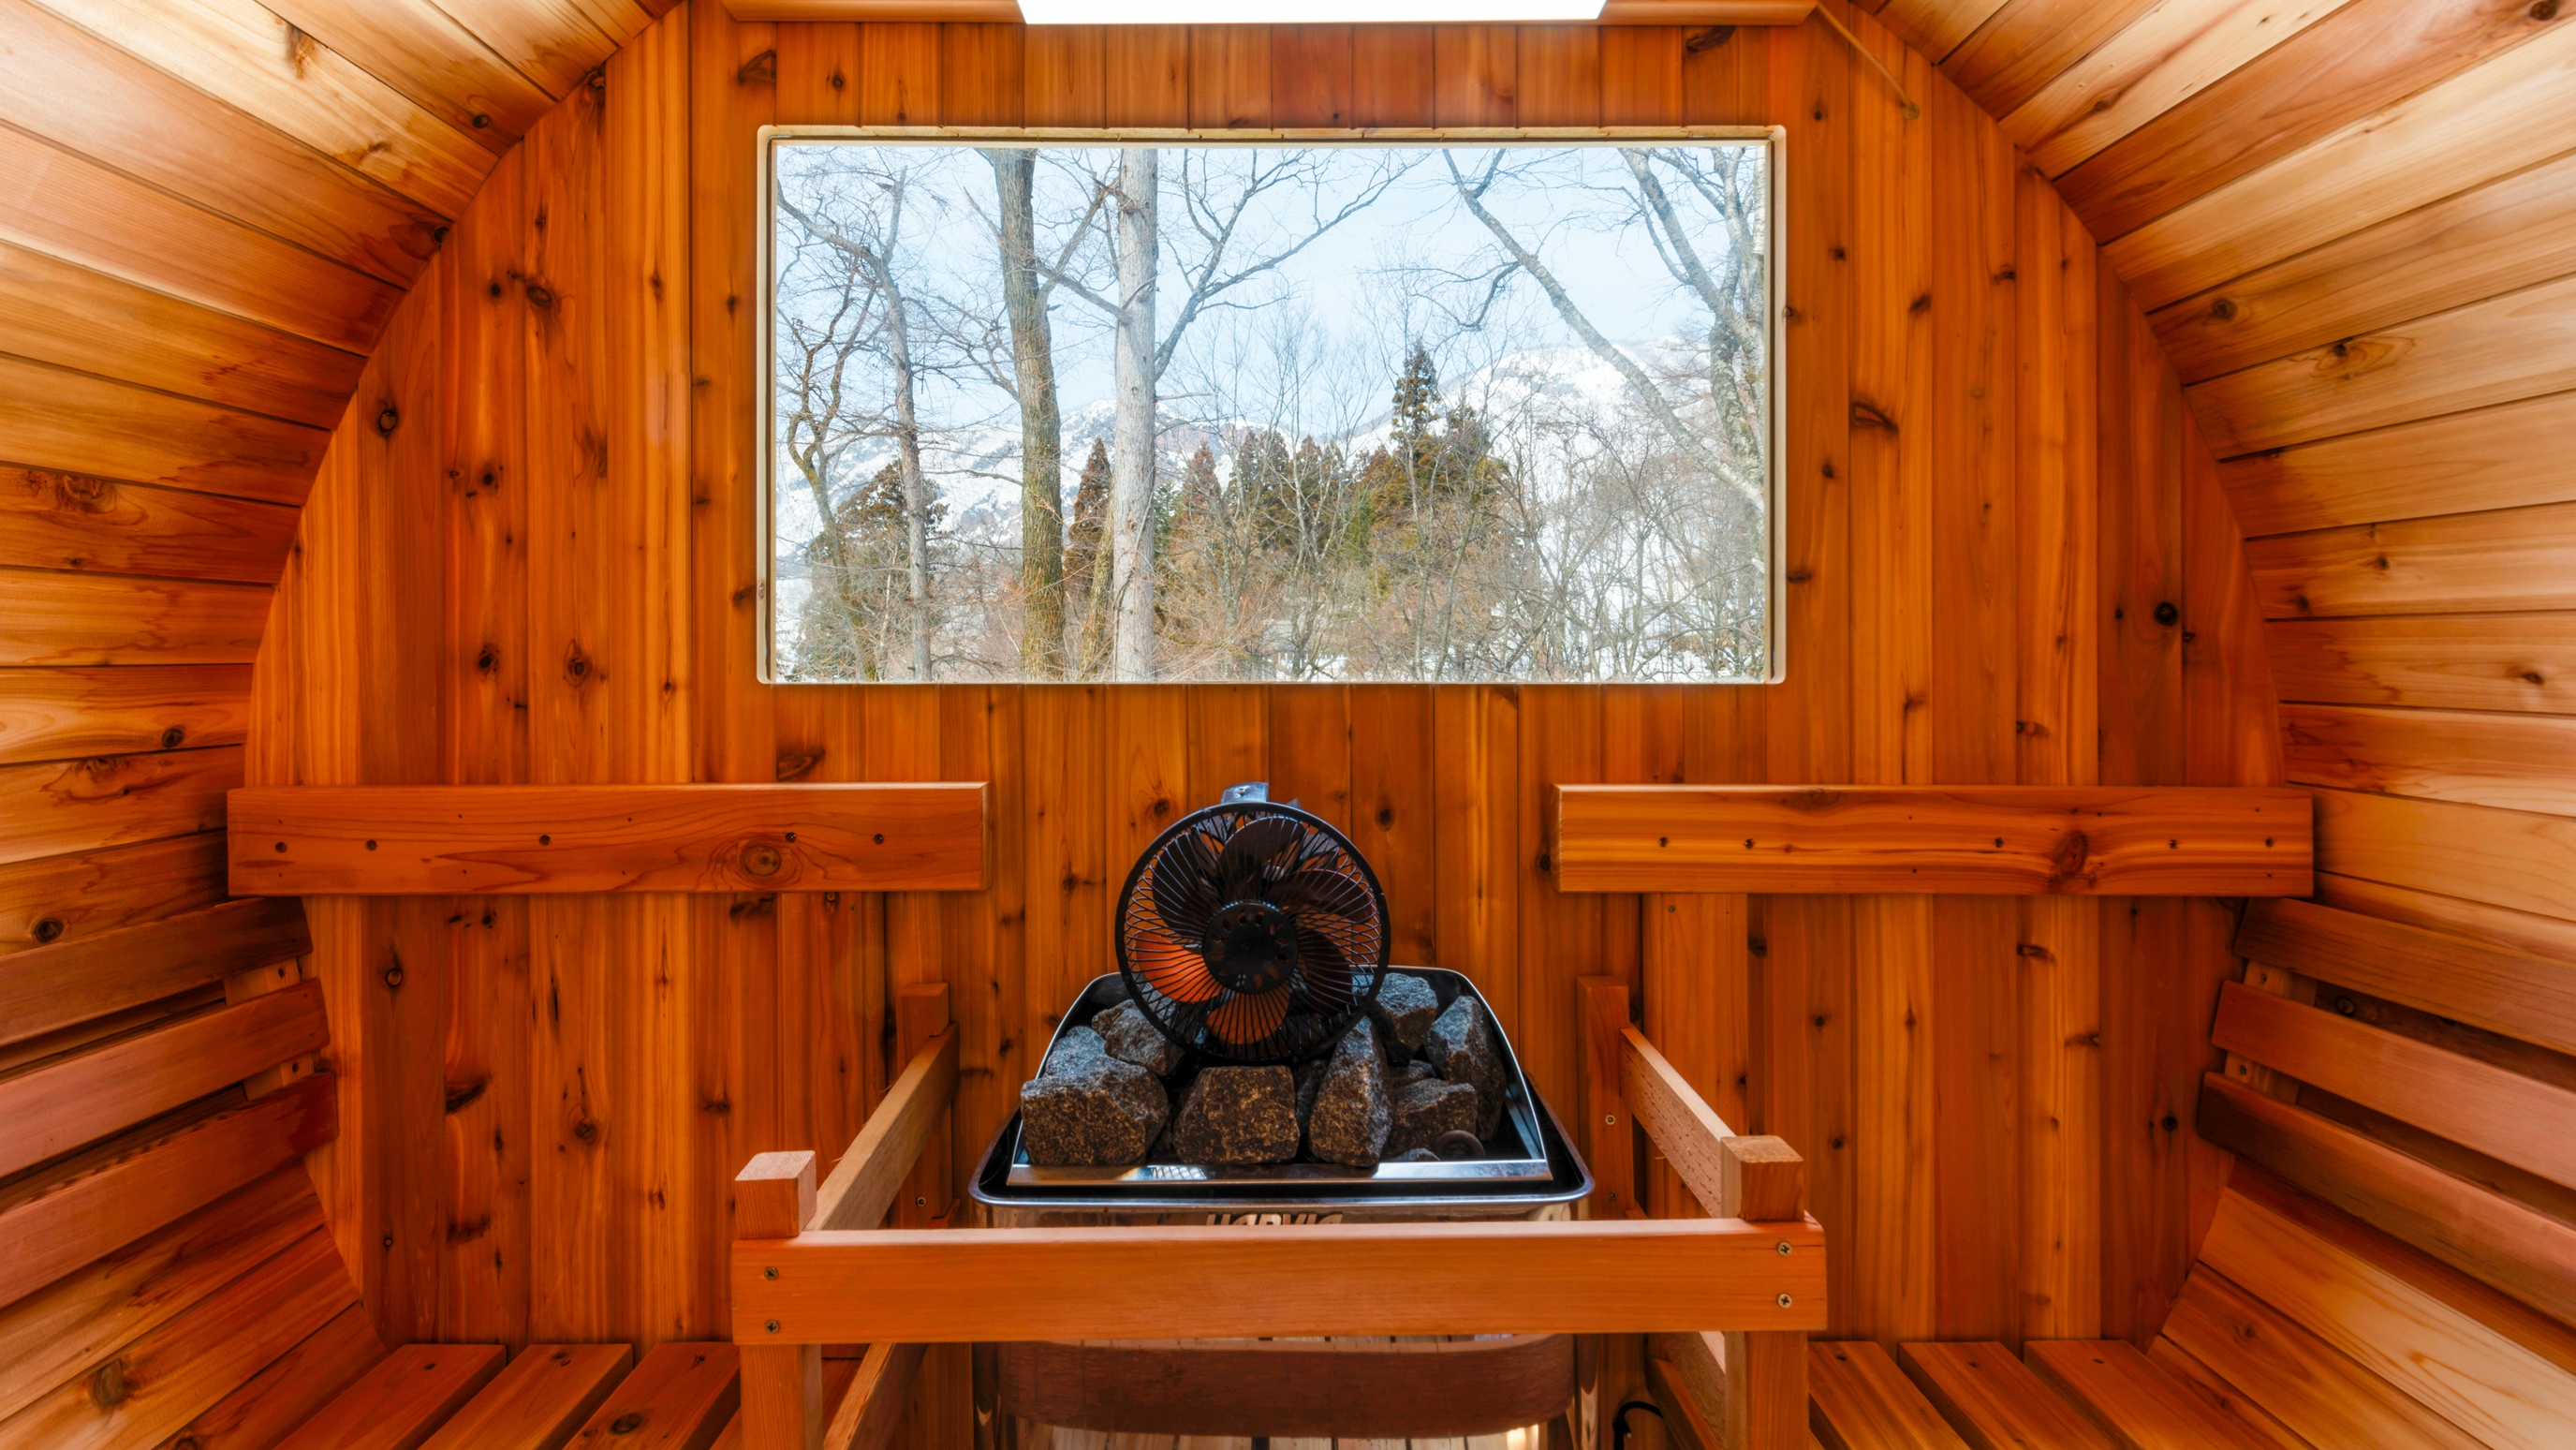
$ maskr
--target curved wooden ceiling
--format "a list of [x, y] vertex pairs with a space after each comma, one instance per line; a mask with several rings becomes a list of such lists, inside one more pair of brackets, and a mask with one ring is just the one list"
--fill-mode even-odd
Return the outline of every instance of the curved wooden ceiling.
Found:
[[[2576, 102], [2576, 27], [2551, 0], [1881, 0], [1877, 13], [1991, 113], [2099, 237], [2179, 369], [2243, 521], [2291, 728], [2294, 779], [2453, 804], [2576, 813], [2576, 797], [2530, 784], [2576, 754], [2576, 631], [2576, 547], [2576, 472], [2559, 463], [2576, 398], [2576, 131], [2552, 121]], [[0, 665], [183, 664], [231, 673], [194, 682], [198, 701], [239, 700], [299, 504], [384, 321], [499, 155], [667, 4], [644, 0], [0, 0], [0, 500], [26, 517], [0, 552]], [[117, 558], [83, 553], [33, 515], [111, 507], [142, 520]], [[0, 721], [0, 762], [152, 747]], [[2432, 737], [2469, 744], [2480, 766], [2427, 766]], [[216, 704], [198, 744], [238, 738], [238, 711]], [[2384, 811], [2359, 795], [2329, 810]]]

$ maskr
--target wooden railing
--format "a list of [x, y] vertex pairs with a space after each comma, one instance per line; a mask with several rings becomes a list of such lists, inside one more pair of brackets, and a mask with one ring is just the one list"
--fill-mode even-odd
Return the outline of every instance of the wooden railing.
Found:
[[[1243, 1338], [1348, 1334], [1643, 1333], [1679, 1336], [1721, 1403], [1702, 1407], [1728, 1450], [1794, 1450], [1807, 1444], [1804, 1338], [1825, 1325], [1825, 1235], [1800, 1209], [1804, 1163], [1778, 1139], [1737, 1137], [1632, 1027], [1618, 1045], [1621, 1101], [1637, 1102], [1638, 1122], [1714, 1216], [1706, 1218], [946, 1230], [876, 1229], [956, 1090], [956, 1031], [947, 1027], [921, 1048], [828, 1178], [818, 1184], [812, 1151], [760, 1154], [738, 1175], [732, 1289], [735, 1340], [741, 1347], [744, 1450], [881, 1450], [900, 1416], [925, 1344], [1056, 1339]], [[860, 1372], [835, 1406], [824, 1403], [820, 1346], [867, 1344]]]

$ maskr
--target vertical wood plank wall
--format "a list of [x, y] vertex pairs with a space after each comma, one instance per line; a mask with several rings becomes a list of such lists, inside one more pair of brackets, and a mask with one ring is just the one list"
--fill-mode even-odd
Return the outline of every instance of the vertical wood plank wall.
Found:
[[[964, 895], [310, 902], [344, 1096], [342, 1137], [314, 1162], [337, 1237], [389, 1341], [722, 1338], [728, 1177], [754, 1151], [843, 1147], [888, 1077], [894, 992], [941, 980], [965, 1032], [953, 1162], [977, 1159], [1074, 988], [1107, 969], [1114, 888], [1151, 835], [1234, 780], [1261, 777], [1351, 829], [1388, 883], [1400, 956], [1472, 973], [1496, 1002], [1542, 1094], [1572, 1101], [1576, 976], [1618, 975], [1706, 1093], [1809, 1155], [1816, 1213], [1837, 1237], [1834, 1334], [1950, 1338], [2151, 1335], [2188, 1265], [2222, 1168], [2189, 1127], [2230, 920], [2223, 904], [1758, 897], [1740, 906], [1557, 895], [1537, 860], [1543, 787], [1573, 780], [2264, 782], [2278, 777], [2271, 697], [2233, 521], [2158, 343], [2081, 226], [1971, 102], [1864, 14], [1849, 22], [1925, 105], [1919, 121], [1822, 24], [1699, 40], [1678, 28], [1328, 27], [1025, 30], [987, 25], [741, 25], [699, 0], [636, 37], [502, 161], [395, 316], [327, 452], [260, 647], [246, 771], [255, 783], [972, 779], [994, 782], [999, 869], [992, 890]], [[1788, 683], [1772, 688], [1273, 686], [765, 688], [754, 681], [754, 129], [766, 123], [1162, 125], [1775, 123], [1789, 128]]]

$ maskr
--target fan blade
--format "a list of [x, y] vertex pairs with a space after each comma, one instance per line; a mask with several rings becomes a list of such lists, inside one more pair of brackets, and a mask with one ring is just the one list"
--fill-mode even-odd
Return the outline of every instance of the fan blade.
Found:
[[1216, 872], [1227, 900], [1240, 898], [1257, 881], [1263, 880], [1275, 858], [1298, 844], [1305, 829], [1302, 823], [1288, 816], [1263, 816], [1245, 824], [1229, 837], [1219, 855]]
[[1155, 909], [1164, 926], [1182, 942], [1195, 945], [1205, 943], [1212, 913], [1219, 904], [1214, 882], [1216, 855], [1206, 838], [1194, 829], [1174, 840], [1148, 874]]
[[1307, 868], [1293, 873], [1266, 892], [1269, 902], [1292, 913], [1318, 911], [1361, 922], [1373, 918], [1376, 905], [1364, 882], [1340, 872]]
[[1349, 958], [1332, 937], [1301, 922], [1297, 926], [1300, 974], [1309, 979], [1310, 991], [1331, 985], [1347, 994], [1353, 971]]
[[1131, 942], [1130, 959], [1137, 976], [1156, 991], [1176, 1001], [1189, 1002], [1209, 1001], [1220, 995], [1224, 989], [1209, 971], [1201, 953], [1156, 932], [1146, 931]]
[[1209, 1018], [1209, 1024], [1216, 1035], [1228, 1043], [1240, 1047], [1259, 1041], [1275, 1032], [1285, 1019], [1291, 993], [1285, 985], [1258, 994], [1233, 996], [1216, 1008]]

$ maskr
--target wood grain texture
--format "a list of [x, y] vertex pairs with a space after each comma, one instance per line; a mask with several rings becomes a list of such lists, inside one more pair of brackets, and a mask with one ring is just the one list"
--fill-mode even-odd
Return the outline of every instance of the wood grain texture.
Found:
[[2257, 1182], [2224, 1195], [2203, 1254], [2206, 1264], [2484, 1443], [2499, 1447], [2539, 1447], [2560, 1441], [2576, 1405], [2576, 1332], [2297, 1193]]
[[2171, 1342], [2216, 1381], [2306, 1443], [2405, 1447], [2409, 1450], [2473, 1450], [2480, 1442], [2293, 1320], [2205, 1265], [2195, 1268], [2158, 1343]]
[[955, 1027], [944, 1028], [927, 1048], [916, 1054], [886, 1091], [859, 1134], [819, 1188], [817, 1204], [801, 1225], [818, 1229], [864, 1229], [879, 1226], [911, 1172], [941, 1115], [948, 1110], [957, 1090], [959, 1041]]
[[[789, 1342], [906, 1341], [1138, 1336], [1186, 1311], [1194, 1330], [1218, 1338], [1336, 1333], [1392, 1334], [1633, 1332], [1747, 1324], [1810, 1329], [1824, 1320], [1822, 1233], [1812, 1226], [1751, 1225], [1722, 1220], [1609, 1222], [1433, 1223], [1076, 1229], [813, 1231], [794, 1241], [749, 1243], [735, 1250], [732, 1312], [745, 1336], [762, 1335], [770, 1318]], [[1133, 1273], [1138, 1293], [1116, 1306], [1028, 1290], [1068, 1270], [1085, 1278]], [[1400, 1264], [1418, 1293], [1390, 1300], [1368, 1282]], [[1205, 1291], [1220, 1282], [1233, 1291], [1214, 1299]]]
[[236, 901], [0, 957], [0, 1044], [16, 1042], [308, 953], [312, 946], [300, 901]]
[[1811, 1343], [1808, 1351], [1812, 1433], [1827, 1450], [1964, 1450], [1965, 1443], [1883, 1346], [1871, 1340]]
[[2307, 901], [2249, 902], [2236, 939], [2236, 951], [2249, 959], [2336, 984], [2354, 987], [2430, 1012], [2567, 1053], [2576, 1053], [2576, 985], [2564, 963], [2448, 932]]
[[19, 1248], [0, 1269], [0, 1303], [13, 1303], [46, 1284], [102, 1258], [240, 1188], [288, 1166], [337, 1135], [336, 1084], [325, 1074], [131, 1148], [110, 1161], [86, 1166], [70, 1176], [39, 1185], [19, 1185], [0, 1209], [0, 1227]]
[[[831, 1450], [884, 1450], [904, 1424], [905, 1407], [914, 1394], [927, 1347], [921, 1344], [878, 1343], [869, 1345], [832, 1412], [823, 1436]], [[827, 1385], [832, 1370], [826, 1368]]]
[[246, 894], [596, 893], [605, 891], [960, 890], [983, 885], [987, 850], [983, 784], [956, 785], [662, 786], [293, 787], [244, 789], [230, 801], [234, 890]]
[[242, 1004], [195, 1016], [153, 1033], [127, 1039], [12, 1077], [0, 1085], [0, 1173], [12, 1173], [323, 1046], [328, 1040], [318, 983], [305, 982]]
[[245, 743], [251, 714], [251, 671], [247, 665], [165, 667], [156, 669], [96, 668], [21, 669], [0, 677], [0, 764], [136, 753], [190, 746], [225, 746]]
[[2560, 552], [2576, 539], [2576, 504], [2553, 505], [2398, 521], [2258, 539], [2246, 545], [2257, 594], [2267, 619], [2366, 615], [2463, 614], [2512, 610], [2564, 610], [2576, 606], [2576, 592], [2560, 563]]
[[2220, 467], [2233, 507], [2250, 536], [2482, 510], [2567, 502], [2576, 490], [2548, 461], [2555, 440], [2576, 414], [2576, 393], [2565, 393], [2368, 431], [2229, 461]]
[[132, 665], [246, 664], [254, 658], [272, 591], [262, 586], [0, 569], [0, 664], [85, 667]]
[[523, 1347], [497, 1375], [423, 1443], [424, 1450], [560, 1450], [634, 1365], [634, 1352], [625, 1345], [536, 1345]]
[[2373, 1138], [2212, 1073], [2205, 1081], [2199, 1114], [2204, 1135], [2311, 1195], [2562, 1321], [2576, 1322], [2576, 1279], [2566, 1267], [2576, 1261], [2576, 1231], [2559, 1219], [2435, 1167]]
[[2576, 714], [2576, 614], [2431, 616], [2269, 621], [2264, 628], [2266, 644], [2283, 700], [2328, 704], [2385, 705]]
[[578, 1450], [596, 1450], [611, 1445], [630, 1450], [707, 1450], [733, 1416], [739, 1401], [739, 1354], [732, 1344], [673, 1341], [646, 1352], [568, 1444]]
[[2576, 1093], [2265, 993], [2232, 984], [2223, 995], [2212, 1043], [2295, 1078], [2571, 1186], [2576, 1186], [2576, 1149], [2569, 1146], [2576, 1120]]
[[38, 569], [272, 583], [282, 565], [295, 527], [296, 511], [274, 505], [35, 470], [0, 469], [0, 563]]
[[2318, 870], [2463, 898], [2513, 910], [2567, 919], [2576, 869], [2566, 851], [2571, 825], [2564, 817], [2322, 789], [2318, 793]]
[[2308, 891], [2306, 799], [2299, 791], [2044, 787], [1922, 788], [1560, 787], [1551, 823], [1558, 889], [1811, 892], [1908, 891], [2024, 895], [2067, 893], [2134, 895], [2209, 893], [2299, 895]]
[[348, 1386], [386, 1357], [387, 1350], [377, 1338], [363, 1304], [351, 1304], [191, 1420], [174, 1440], [194, 1437], [209, 1450], [229, 1445], [273, 1445], [325, 1408]]
[[2570, 786], [2570, 771], [2576, 768], [2576, 720], [2542, 716], [2296, 705], [2283, 710], [2284, 749], [2289, 778], [2299, 783], [2557, 814], [2576, 814], [2576, 786]]
[[399, 1347], [281, 1443], [280, 1450], [415, 1450], [500, 1371], [507, 1352], [498, 1346], [410, 1345]]
[[1214, 1435], [1264, 1429], [1286, 1436], [1441, 1439], [1495, 1433], [1542, 1422], [1569, 1402], [1576, 1390], [1573, 1340], [1554, 1334], [1423, 1342], [1376, 1342], [1348, 1337], [1306, 1341], [1144, 1341], [1007, 1344], [998, 1351], [996, 1403], [1002, 1411], [1045, 1424], [1140, 1434]]
[[2018, 1447], [2048, 1447], [2052, 1450], [2117, 1450], [2117, 1445], [2000, 1343], [1906, 1343], [1896, 1351], [1905, 1371], [1976, 1450], [2014, 1450]]
[[2192, 1447], [2227, 1447], [2231, 1450], [2274, 1450], [2273, 1442], [2255, 1436], [2237, 1421], [2161, 1371], [2134, 1346], [2124, 1341], [2035, 1341], [2025, 1346], [2024, 1359], [2041, 1381], [2082, 1411], [2123, 1450], [2188, 1450]]

